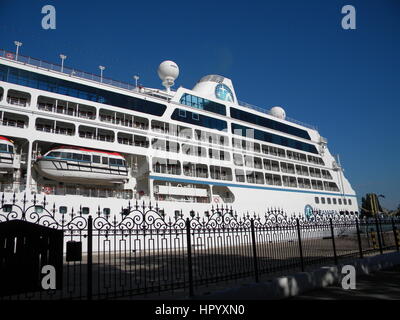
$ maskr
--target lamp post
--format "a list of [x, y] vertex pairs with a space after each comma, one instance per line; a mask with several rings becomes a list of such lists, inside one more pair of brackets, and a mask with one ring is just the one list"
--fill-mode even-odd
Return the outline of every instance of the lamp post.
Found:
[[[376, 205], [377, 209], [377, 216], [379, 212], [380, 214], [381, 215], [377, 217], [385, 219], [384, 213], [382, 209], [382, 212], [379, 211], [379, 198], [385, 198], [385, 196], [381, 194], [377, 196], [377, 201]], [[382, 229], [382, 225], [380, 219], [379, 220], [379, 233], [381, 238], [381, 242], [384, 247], [385, 245], [385, 240], [383, 236]]]
[[19, 47], [22, 46], [23, 43], [18, 41], [14, 41], [14, 43], [16, 46], [16, 56], [15, 60], [18, 60]]
[[139, 77], [140, 76], [136, 75], [133, 77], [135, 80], [135, 89], [139, 88], [138, 87], [138, 83]]
[[68, 57], [66, 55], [60, 54], [60, 57], [62, 61], [61, 64], [61, 72], [63, 72], [64, 62], [64, 60]]
[[101, 72], [100, 79], [102, 83], [103, 80], [103, 72], [105, 69], [105, 67], [100, 65], [99, 68]]

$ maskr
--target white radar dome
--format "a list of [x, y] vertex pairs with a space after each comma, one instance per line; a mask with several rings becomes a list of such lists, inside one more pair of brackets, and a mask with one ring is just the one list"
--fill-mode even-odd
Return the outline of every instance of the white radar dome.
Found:
[[175, 80], [178, 78], [179, 74], [179, 69], [178, 65], [175, 62], [168, 60], [161, 63], [158, 68], [158, 74], [161, 80]]
[[276, 106], [271, 108], [270, 113], [271, 115], [280, 119], [284, 119], [286, 118], [286, 114], [284, 109], [282, 107]]

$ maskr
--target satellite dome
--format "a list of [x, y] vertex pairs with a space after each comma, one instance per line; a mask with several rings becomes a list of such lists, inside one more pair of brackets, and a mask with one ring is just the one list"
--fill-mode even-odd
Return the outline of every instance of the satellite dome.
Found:
[[271, 108], [270, 113], [271, 115], [280, 119], [285, 119], [286, 115], [285, 111], [282, 107], [276, 106]]
[[171, 80], [174, 81], [179, 75], [179, 69], [178, 65], [175, 62], [168, 60], [161, 63], [158, 68], [158, 74], [161, 80], [163, 81], [167, 80]]

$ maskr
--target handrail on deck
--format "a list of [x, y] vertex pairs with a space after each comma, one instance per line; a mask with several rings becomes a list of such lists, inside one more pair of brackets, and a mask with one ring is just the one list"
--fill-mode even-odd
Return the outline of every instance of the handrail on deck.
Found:
[[[133, 90], [138, 88], [136, 86], [125, 82], [115, 80], [90, 73], [52, 63], [42, 60], [36, 59], [31, 57], [18, 54], [18, 56], [12, 52], [0, 49], [0, 58], [4, 58], [10, 60], [14, 60], [18, 62], [37, 67], [64, 74], [75, 77], [93, 81], [107, 85], [128, 90]], [[270, 115], [269, 111], [263, 108], [256, 106], [252, 105], [242, 101], [238, 101], [238, 105], [245, 107]], [[315, 130], [317, 130], [316, 127], [291, 118], [287, 117], [286, 118], [287, 121]], [[162, 97], [157, 95], [158, 92], [154, 92], [151, 90], [148, 92], [145, 91], [145, 87], [143, 91], [138, 90], [137, 93], [139, 93], [152, 96], [156, 98], [163, 99]]]

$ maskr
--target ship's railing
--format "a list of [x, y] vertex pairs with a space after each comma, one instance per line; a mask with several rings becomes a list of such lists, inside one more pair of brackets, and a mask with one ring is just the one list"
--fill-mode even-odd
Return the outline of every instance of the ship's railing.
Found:
[[59, 195], [64, 196], [68, 195], [77, 196], [83, 196], [93, 198], [106, 198], [129, 199], [133, 199], [133, 194], [131, 190], [117, 190], [105, 188], [93, 187], [82, 187], [73, 185], [69, 186], [39, 185], [32, 185], [31, 190], [38, 194], [53, 195]]
[[132, 90], [136, 88], [136, 86], [125, 82], [119, 81], [104, 77], [101, 77], [98, 75], [81, 71], [77, 69], [68, 67], [62, 67], [61, 65], [52, 63], [42, 60], [37, 59], [27, 56], [20, 55], [16, 56], [15, 53], [0, 49], [0, 58], [4, 58], [10, 60], [18, 61], [18, 62], [39, 68], [64, 74], [97, 82], [128, 90]]
[[[238, 104], [241, 106], [255, 110], [266, 114], [271, 115], [269, 111], [264, 108], [263, 108], [241, 101], [238, 100]], [[285, 120], [308, 128], [313, 130], [317, 130], [317, 127], [303, 122], [297, 120], [289, 117], [286, 117]]]
[[[63, 66], [27, 56], [20, 55], [16, 56], [14, 53], [1, 49], [0, 50], [0, 58], [17, 61], [21, 63], [54, 72], [61, 73], [71, 76], [93, 81], [118, 88], [129, 90], [135, 90], [139, 93], [152, 96], [159, 99], [165, 100], [166, 97], [146, 88], [139, 89], [134, 85], [124, 82], [115, 80], [79, 70], [77, 69]], [[238, 105], [245, 107], [264, 113], [270, 114], [268, 110], [242, 101], [238, 101]], [[318, 129], [314, 126], [310, 125], [292, 118], [286, 117], [286, 120], [300, 125], [314, 130]]]
[[0, 118], [0, 125], [7, 126], [15, 127], [20, 128], [26, 128], [28, 126], [26, 122], [21, 120], [9, 120], [5, 119], [1, 120]]

